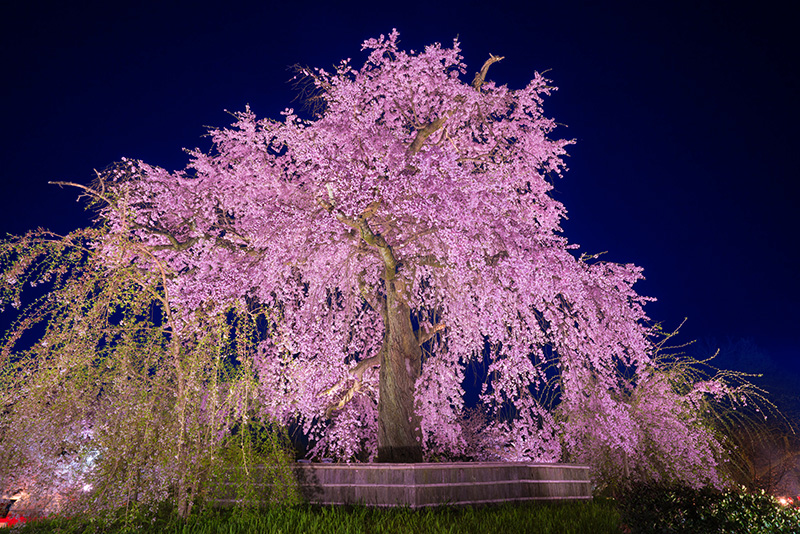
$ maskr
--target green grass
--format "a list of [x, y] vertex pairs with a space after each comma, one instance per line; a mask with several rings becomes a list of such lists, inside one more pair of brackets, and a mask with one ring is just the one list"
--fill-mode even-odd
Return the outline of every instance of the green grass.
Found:
[[122, 511], [103, 517], [51, 518], [34, 521], [10, 530], [20, 534], [46, 533], [71, 534], [218, 534], [262, 533], [266, 534], [313, 533], [336, 534], [375, 533], [491, 533], [509, 534], [518, 533], [557, 534], [653, 533], [676, 534], [690, 532], [696, 534], [800, 534], [800, 510], [778, 507], [774, 498], [766, 494], [737, 491], [722, 493], [707, 489], [675, 488], [652, 485], [639, 487], [626, 498], [619, 501], [597, 498], [589, 502], [503, 504], [498, 506], [428, 508], [413, 510], [409, 508], [373, 508], [361, 506], [338, 507], [310, 505], [256, 509], [213, 509], [202, 511], [185, 520], [178, 519], [168, 508], [162, 507], [158, 512]]
[[269, 508], [258, 511], [246, 510], [210, 510], [181, 521], [165, 511], [147, 520], [145, 515], [123, 514], [108, 519], [54, 518], [30, 522], [17, 531], [24, 534], [39, 533], [58, 533], [115, 534], [132, 533], [217, 534], [262, 533], [266, 534], [311, 533], [318, 532], [327, 534], [384, 533], [476, 533], [497, 532], [505, 534], [534, 532], [544, 534], [589, 534], [620, 533], [619, 515], [614, 505], [607, 501], [597, 500], [593, 502], [580, 502], [549, 504], [509, 504], [485, 507], [442, 507], [414, 510], [407, 508], [380, 509], [358, 506], [336, 507], [306, 505], [286, 508]]

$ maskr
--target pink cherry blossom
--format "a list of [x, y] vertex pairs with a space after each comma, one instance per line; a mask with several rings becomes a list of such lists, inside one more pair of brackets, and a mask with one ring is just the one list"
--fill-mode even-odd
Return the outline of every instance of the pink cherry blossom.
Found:
[[[193, 149], [187, 169], [175, 173], [130, 159], [101, 179], [113, 198], [101, 214], [111, 231], [136, 237], [170, 273], [167, 289], [175, 309], [187, 315], [255, 303], [270, 311], [255, 359], [264, 411], [286, 422], [296, 420], [315, 444], [313, 453], [348, 460], [374, 456], [381, 446], [419, 444], [425, 454], [472, 454], [512, 460], [601, 462], [601, 452], [619, 468], [642, 456], [642, 423], [664, 423], [648, 435], [661, 443], [676, 443], [668, 450], [694, 466], [712, 466], [713, 439], [688, 420], [690, 408], [653, 369], [654, 336], [643, 307], [649, 301], [632, 288], [642, 277], [642, 268], [577, 256], [577, 245], [570, 244], [559, 226], [567, 211], [552, 195], [552, 182], [562, 176], [568, 140], [555, 137], [556, 122], [543, 113], [543, 101], [555, 88], [537, 72], [527, 86], [515, 90], [486, 78], [489, 67], [501, 59], [492, 55], [470, 84], [461, 79], [467, 72], [456, 41], [450, 49], [435, 43], [416, 54], [399, 49], [397, 32], [364, 42], [368, 58], [359, 70], [345, 60], [332, 71], [302, 69], [297, 76], [308, 85], [316, 113], [309, 119], [287, 108], [280, 120], [260, 119], [248, 108], [236, 114], [234, 125], [210, 131], [214, 146], [209, 154]], [[488, 372], [480, 400], [488, 416], [482, 445], [464, 432], [464, 371], [471, 362], [482, 362]], [[623, 370], [633, 376], [634, 404], [621, 377]], [[390, 405], [393, 424], [407, 427], [400, 438], [389, 435]], [[153, 258], [127, 257], [145, 269], [155, 269]], [[697, 392], [716, 394], [715, 386], [702, 386]], [[715, 482], [713, 473], [702, 472], [701, 480]]]

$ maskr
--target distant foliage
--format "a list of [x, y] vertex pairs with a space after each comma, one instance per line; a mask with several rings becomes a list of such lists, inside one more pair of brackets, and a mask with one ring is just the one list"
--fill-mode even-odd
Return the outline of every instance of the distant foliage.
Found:
[[673, 484], [642, 483], [631, 486], [619, 502], [622, 522], [631, 534], [646, 534], [655, 533], [672, 534], [687, 533], [774, 534], [794, 534], [800, 531], [800, 509], [781, 506], [776, 498], [763, 492], [749, 493], [742, 489], [723, 492], [710, 488], [697, 489]]
[[708, 485], [721, 488], [730, 484], [728, 464], [736, 453], [735, 444], [730, 440], [732, 428], [752, 426], [752, 409], [762, 420], [768, 413], [777, 419], [781, 415], [772, 403], [762, 395], [763, 391], [751, 384], [744, 373], [716, 369], [710, 365], [711, 356], [702, 361], [678, 353], [668, 354], [665, 345], [677, 332], [665, 336], [654, 348], [650, 365], [634, 373], [623, 387], [616, 391], [599, 388], [584, 388], [584, 408], [562, 403], [557, 410], [568, 428], [565, 445], [572, 460], [592, 466], [595, 478], [602, 490], [615, 494], [630, 485], [647, 482], [678, 483], [697, 488]]
[[[730, 339], [720, 342], [707, 337], [694, 349], [694, 353], [719, 351], [720, 365], [748, 373], [748, 379], [768, 390], [770, 399], [781, 412], [777, 413], [769, 404], [748, 402], [746, 406], [727, 406], [717, 419], [717, 426], [726, 437], [731, 451], [730, 460], [724, 467], [734, 481], [754, 491], [762, 489], [771, 494], [795, 495], [800, 493], [800, 436], [797, 432], [800, 421], [800, 377], [786, 369], [780, 369], [776, 362], [751, 339]], [[769, 409], [765, 414], [764, 407]]]

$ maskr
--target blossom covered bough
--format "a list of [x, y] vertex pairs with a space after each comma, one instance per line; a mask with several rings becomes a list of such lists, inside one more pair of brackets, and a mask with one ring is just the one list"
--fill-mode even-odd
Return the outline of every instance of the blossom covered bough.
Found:
[[[456, 42], [451, 49], [432, 44], [419, 54], [399, 50], [397, 33], [364, 42], [370, 56], [358, 71], [345, 60], [333, 71], [301, 70], [319, 113], [307, 121], [288, 108], [282, 120], [259, 119], [247, 108], [231, 128], [211, 131], [215, 149], [209, 154], [194, 150], [187, 170], [173, 173], [134, 160], [103, 180], [116, 199], [102, 212], [115, 232], [131, 233], [154, 250], [154, 254], [175, 273], [169, 288], [183, 310], [204, 309], [250, 298], [273, 310], [269, 334], [259, 347], [257, 368], [267, 410], [282, 421], [298, 415], [306, 432], [318, 442], [315, 451], [348, 460], [364, 449], [379, 461], [417, 461], [434, 451], [465, 453], [461, 421], [465, 364], [486, 358], [489, 378], [480, 399], [492, 416], [508, 410], [516, 416], [495, 419], [486, 435], [498, 436], [493, 453], [503, 459], [555, 461], [562, 457], [562, 443], [575, 450], [582, 427], [578, 414], [609, 414], [597, 432], [624, 448], [632, 424], [626, 408], [613, 397], [620, 388], [619, 367], [646, 375], [653, 347], [643, 307], [647, 300], [632, 289], [642, 275], [639, 267], [576, 258], [559, 225], [566, 209], [550, 195], [550, 178], [561, 175], [567, 140], [550, 139], [556, 123], [542, 114], [542, 98], [554, 89], [539, 74], [523, 89], [513, 90], [486, 79], [490, 66], [502, 58], [493, 55], [469, 84], [459, 78], [466, 73]], [[557, 384], [565, 423], [560, 425], [540, 399], [551, 382], [546, 370], [553, 365], [559, 374]], [[654, 405], [671, 402], [652, 390]]]
[[105, 184], [118, 198], [104, 213], [116, 232], [134, 232], [177, 274], [170, 289], [185, 310], [238, 299], [255, 299], [274, 310], [273, 331], [260, 347], [258, 371], [273, 416], [300, 415], [306, 431], [334, 456], [368, 446], [379, 461], [421, 461], [425, 450], [462, 451], [460, 422], [464, 366], [491, 346], [490, 381], [481, 398], [493, 411], [510, 406], [522, 416], [498, 423], [510, 442], [498, 451], [504, 458], [558, 459], [560, 451], [555, 422], [534, 396], [546, 379], [543, 368], [551, 363], [542, 348], [548, 344], [559, 354], [566, 399], [587, 372], [612, 387], [616, 380], [615, 360], [633, 366], [647, 361], [648, 342], [641, 297], [630, 287], [642, 274], [636, 266], [576, 261], [559, 229], [565, 208], [548, 194], [552, 187], [546, 177], [560, 175], [567, 141], [548, 138], [556, 124], [541, 113], [542, 96], [553, 90], [539, 74], [525, 88], [513, 91], [485, 79], [490, 65], [501, 58], [492, 55], [470, 84], [459, 80], [464, 71], [457, 43], [449, 49], [434, 44], [418, 55], [399, 50], [396, 34], [364, 43], [370, 57], [359, 71], [343, 61], [333, 73], [305, 70], [321, 113], [307, 121], [287, 109], [283, 121], [257, 120], [250, 110], [238, 114], [234, 127], [212, 132], [215, 149], [211, 155], [194, 150], [188, 170], [176, 173], [130, 161], [121, 180], [108, 175]]
[[[458, 42], [448, 48], [435, 44], [418, 53], [400, 50], [397, 32], [363, 43], [369, 57], [359, 70], [344, 60], [333, 71], [298, 69], [298, 83], [305, 84], [315, 114], [307, 119], [287, 108], [281, 120], [258, 119], [249, 108], [237, 114], [233, 126], [212, 131], [213, 151], [193, 150], [186, 170], [173, 172], [128, 159], [104, 172], [87, 192], [103, 206], [99, 215], [105, 231], [93, 243], [95, 253], [118, 266], [155, 275], [163, 284], [165, 313], [170, 316], [172, 335], [191, 340], [198, 325], [222, 322], [232, 308], [258, 316], [257, 346], [245, 359], [257, 377], [263, 417], [287, 423], [296, 421], [313, 442], [312, 456], [399, 462], [445, 457], [485, 459], [586, 462], [608, 476], [664, 476], [696, 484], [719, 483], [717, 468], [722, 446], [699, 412], [708, 398], [730, 398], [734, 390], [715, 379], [680, 390], [655, 360], [660, 330], [650, 326], [643, 307], [649, 299], [633, 290], [643, 271], [634, 265], [605, 262], [577, 252], [562, 234], [563, 205], [551, 196], [552, 180], [562, 175], [568, 141], [550, 138], [557, 124], [542, 113], [543, 98], [555, 89], [538, 72], [526, 87], [513, 90], [488, 79], [488, 72], [502, 57], [491, 56], [467, 84]], [[475, 362], [486, 369], [477, 407], [470, 411], [464, 401], [466, 368]]]
[[[514, 90], [487, 80], [489, 66], [503, 58], [492, 56], [469, 84], [459, 79], [465, 72], [457, 41], [451, 49], [432, 44], [419, 54], [399, 50], [397, 33], [364, 42], [370, 56], [359, 71], [343, 60], [334, 71], [300, 70], [319, 113], [307, 121], [288, 108], [282, 121], [260, 120], [247, 108], [231, 128], [212, 131], [215, 149], [210, 155], [194, 150], [188, 169], [175, 173], [130, 160], [123, 174], [104, 177], [117, 199], [103, 213], [117, 232], [132, 232], [176, 273], [170, 288], [185, 310], [252, 298], [274, 310], [270, 334], [259, 347], [258, 372], [269, 412], [282, 420], [298, 415], [320, 451], [348, 460], [363, 448], [380, 461], [417, 461], [434, 451], [465, 453], [461, 420], [465, 364], [487, 358], [489, 379], [480, 396], [492, 416], [507, 408], [516, 416], [496, 419], [486, 435], [498, 436], [493, 451], [498, 458], [554, 461], [562, 457], [562, 442], [577, 450], [583, 422], [576, 414], [609, 414], [599, 432], [620, 447], [631, 446], [629, 415], [613, 394], [620, 389], [619, 366], [647, 375], [653, 347], [641, 297], [631, 286], [642, 277], [639, 267], [576, 259], [559, 225], [566, 209], [550, 195], [550, 178], [561, 175], [567, 141], [549, 138], [556, 123], [542, 114], [542, 97], [554, 90], [539, 73], [525, 88]], [[559, 424], [540, 399], [551, 381], [545, 369], [554, 365], [565, 424]], [[654, 407], [670, 401], [660, 388], [652, 391]]]

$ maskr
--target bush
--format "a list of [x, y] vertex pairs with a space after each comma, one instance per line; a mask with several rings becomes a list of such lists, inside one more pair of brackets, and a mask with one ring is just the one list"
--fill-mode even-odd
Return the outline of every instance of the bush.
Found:
[[800, 510], [781, 507], [775, 498], [762, 491], [754, 494], [743, 490], [723, 492], [710, 488], [695, 489], [683, 486], [648, 483], [633, 485], [620, 497], [619, 506], [623, 523], [629, 528], [631, 533], [665, 534], [691, 532], [695, 533], [756, 534], [796, 533], [800, 531]]

